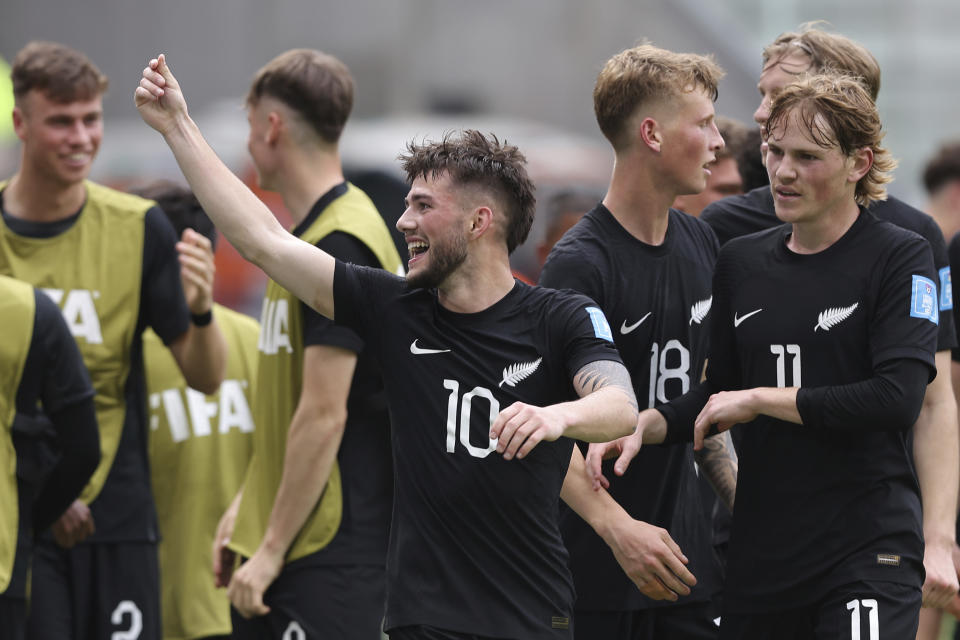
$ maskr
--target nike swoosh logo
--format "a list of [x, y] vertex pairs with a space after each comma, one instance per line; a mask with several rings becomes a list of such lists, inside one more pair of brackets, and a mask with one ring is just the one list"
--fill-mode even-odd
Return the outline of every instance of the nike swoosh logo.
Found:
[[631, 333], [633, 331], [638, 327], [650, 316], [652, 312], [648, 312], [648, 313], [635, 323], [631, 325], [627, 325], [625, 319], [621, 326], [621, 334], [624, 335]]
[[742, 316], [738, 317], [736, 313], [735, 311], [734, 323], [734, 327], [738, 327], [742, 322], [754, 315], [761, 312], [764, 309], [760, 308], [760, 309], [755, 310], [746, 314]]
[[410, 352], [415, 355], [435, 354], [444, 353], [450, 352], [450, 349], [436, 349], [422, 348], [417, 346], [418, 339], [415, 339], [410, 346]]

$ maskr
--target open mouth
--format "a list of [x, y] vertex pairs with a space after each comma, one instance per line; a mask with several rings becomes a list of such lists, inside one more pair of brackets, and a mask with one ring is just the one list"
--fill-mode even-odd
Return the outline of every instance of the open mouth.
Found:
[[422, 240], [418, 240], [414, 241], [407, 242], [408, 252], [409, 256], [410, 256], [408, 264], [412, 264], [419, 260], [429, 249], [429, 243]]
[[783, 187], [776, 187], [775, 192], [778, 197], [782, 199], [794, 199], [800, 197], [799, 193], [789, 188]]

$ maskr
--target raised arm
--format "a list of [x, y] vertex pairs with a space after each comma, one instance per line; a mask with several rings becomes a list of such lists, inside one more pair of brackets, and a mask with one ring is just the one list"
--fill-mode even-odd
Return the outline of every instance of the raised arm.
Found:
[[227, 168], [204, 139], [196, 125], [188, 115], [187, 106], [179, 86], [162, 55], [150, 61], [144, 70], [135, 94], [136, 105], [145, 122], [160, 133], [172, 151], [184, 175], [210, 218], [245, 258], [260, 267], [274, 280], [323, 315], [333, 318], [333, 287], [334, 259], [327, 254], [287, 233], [264, 204]]

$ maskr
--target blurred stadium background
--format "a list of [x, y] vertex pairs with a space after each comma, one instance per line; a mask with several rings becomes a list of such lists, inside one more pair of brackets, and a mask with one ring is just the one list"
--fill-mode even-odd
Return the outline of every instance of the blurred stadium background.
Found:
[[[726, 71], [716, 111], [752, 124], [762, 45], [804, 21], [819, 20], [865, 44], [877, 57], [884, 72], [879, 104], [888, 132], [887, 143], [902, 163], [890, 191], [919, 207], [925, 205], [919, 177], [924, 159], [945, 139], [960, 137], [958, 68], [960, 4], [953, 0], [878, 1], [780, 0], [765, 3], [758, 0], [544, 0], [467, 2], [462, 0], [350, 0], [346, 2], [299, 0], [173, 0], [151, 3], [116, 0], [5, 0], [0, 11], [0, 55], [8, 62], [29, 39], [54, 39], [86, 51], [110, 78], [112, 84], [105, 101], [106, 135], [92, 178], [117, 186], [180, 174], [160, 138], [141, 124], [132, 105], [132, 92], [142, 68], [153, 54], [165, 51], [186, 92], [193, 115], [218, 152], [238, 174], [253, 182], [253, 172], [246, 154], [246, 126], [242, 100], [251, 76], [268, 59], [291, 47], [313, 47], [333, 53], [349, 64], [357, 83], [356, 111], [343, 136], [343, 157], [350, 177], [383, 196], [379, 203], [388, 219], [403, 212], [396, 156], [411, 137], [440, 137], [445, 130], [470, 126], [493, 132], [519, 145], [529, 158], [541, 202], [560, 187], [583, 186], [604, 190], [612, 158], [593, 120], [591, 90], [600, 65], [613, 53], [646, 39], [664, 48], [713, 54]], [[218, 299], [256, 315], [262, 281], [225, 248], [222, 252]], [[16, 165], [17, 147], [6, 117], [0, 117], [0, 176], [8, 176]], [[0, 112], [9, 114], [10, 102], [6, 67], [0, 64]], [[530, 242], [516, 254], [516, 267], [535, 272]], [[279, 200], [266, 198], [283, 218]], [[535, 226], [530, 238], [535, 241], [542, 228]]]

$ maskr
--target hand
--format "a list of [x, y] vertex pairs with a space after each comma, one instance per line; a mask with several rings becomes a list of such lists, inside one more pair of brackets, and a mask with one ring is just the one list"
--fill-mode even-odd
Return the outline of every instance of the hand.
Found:
[[227, 547], [231, 539], [240, 502], [240, 494], [238, 494], [221, 518], [216, 531], [212, 548], [212, 565], [216, 587], [227, 587], [230, 583], [236, 561], [236, 553]]
[[680, 595], [689, 595], [691, 586], [696, 584], [696, 579], [686, 567], [688, 560], [666, 530], [637, 520], [626, 519], [611, 534], [605, 537], [618, 563], [643, 594], [655, 600], [667, 600], [676, 601]]
[[758, 413], [753, 407], [753, 390], [719, 392], [712, 395], [696, 419], [694, 427], [694, 450], [702, 449], [704, 439], [714, 424], [717, 428], [717, 433], [721, 433], [731, 428], [734, 424], [750, 422], [756, 418]]
[[214, 256], [210, 240], [206, 237], [192, 229], [186, 228], [183, 233], [181, 240], [176, 244], [181, 270], [181, 278], [187, 303], [191, 313], [199, 315], [211, 310], [213, 302], [213, 289], [215, 269]]
[[610, 484], [608, 479], [602, 474], [602, 461], [618, 456], [614, 468], [614, 473], [618, 476], [623, 476], [632, 460], [638, 453], [642, 445], [643, 432], [638, 429], [634, 434], [606, 443], [590, 443], [585, 460], [587, 472], [593, 483], [593, 488], [596, 492], [599, 488], [609, 489]]
[[179, 120], [188, 117], [187, 106], [179, 86], [166, 63], [165, 54], [161, 54], [156, 58], [151, 60], [143, 70], [139, 85], [135, 91], [135, 103], [142, 118], [147, 124], [165, 136], [175, 128]]
[[74, 501], [52, 526], [52, 533], [57, 544], [65, 549], [69, 549], [95, 532], [94, 520], [89, 508], [85, 503], [78, 499]]
[[924, 607], [941, 608], [947, 606], [958, 591], [958, 581], [957, 572], [953, 563], [953, 550], [956, 545], [951, 541], [940, 542], [927, 540], [925, 545], [923, 561], [926, 575], [922, 591], [922, 602]]
[[271, 608], [263, 603], [263, 595], [279, 574], [283, 566], [283, 554], [272, 553], [261, 546], [250, 559], [241, 565], [232, 578], [228, 590], [228, 597], [233, 605], [243, 617], [248, 619], [253, 617], [265, 615], [270, 612]]
[[526, 455], [541, 441], [555, 441], [564, 434], [565, 425], [558, 411], [551, 407], [538, 407], [520, 402], [516, 402], [500, 412], [491, 426], [490, 439], [498, 439], [497, 450], [507, 461], [513, 457], [522, 458]]

